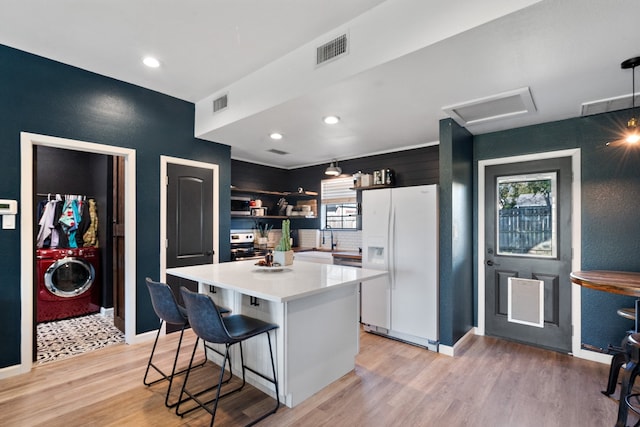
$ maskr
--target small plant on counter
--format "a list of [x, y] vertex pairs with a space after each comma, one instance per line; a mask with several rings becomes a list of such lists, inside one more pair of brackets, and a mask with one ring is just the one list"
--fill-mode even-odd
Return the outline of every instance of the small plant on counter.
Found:
[[287, 219], [282, 221], [282, 236], [279, 243], [274, 250], [278, 251], [291, 251], [290, 226], [290, 220]]
[[282, 221], [282, 237], [273, 254], [273, 259], [274, 265], [277, 264], [284, 266], [293, 264], [293, 250], [291, 250], [290, 227], [290, 221], [287, 219]]
[[272, 225], [267, 224], [257, 223], [257, 227], [259, 235], [259, 237], [265, 237], [265, 238], [269, 236], [269, 231], [271, 230], [272, 226]]

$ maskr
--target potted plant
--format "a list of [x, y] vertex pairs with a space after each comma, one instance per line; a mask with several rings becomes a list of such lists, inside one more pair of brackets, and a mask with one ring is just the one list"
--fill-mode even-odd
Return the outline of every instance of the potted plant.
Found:
[[293, 250], [291, 249], [290, 226], [290, 220], [287, 219], [282, 221], [282, 236], [279, 243], [275, 248], [273, 255], [273, 262], [284, 266], [293, 264]]
[[258, 233], [257, 239], [258, 247], [263, 247], [261, 248], [267, 247], [268, 241], [269, 232], [272, 227], [271, 225], [267, 224], [257, 223], [257, 227]]

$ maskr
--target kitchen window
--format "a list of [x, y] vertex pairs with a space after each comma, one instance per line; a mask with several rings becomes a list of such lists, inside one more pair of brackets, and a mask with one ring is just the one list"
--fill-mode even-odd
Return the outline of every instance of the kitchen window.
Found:
[[321, 180], [321, 201], [322, 223], [323, 228], [342, 229], [357, 229], [357, 199], [356, 192], [353, 188], [353, 177], [351, 177]]

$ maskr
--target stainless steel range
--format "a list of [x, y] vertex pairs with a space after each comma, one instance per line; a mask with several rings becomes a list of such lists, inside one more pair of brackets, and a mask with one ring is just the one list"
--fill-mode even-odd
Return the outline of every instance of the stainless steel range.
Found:
[[252, 259], [259, 259], [264, 257], [267, 253], [267, 249], [258, 248], [254, 247], [255, 235], [254, 231], [250, 230], [232, 230], [230, 234], [231, 257], [231, 261], [236, 261]]

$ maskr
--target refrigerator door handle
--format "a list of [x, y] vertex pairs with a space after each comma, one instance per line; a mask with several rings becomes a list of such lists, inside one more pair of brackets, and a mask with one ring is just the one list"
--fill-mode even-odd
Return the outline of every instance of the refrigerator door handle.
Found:
[[388, 238], [389, 243], [388, 260], [389, 258], [388, 266], [388, 270], [390, 270], [391, 289], [395, 289], [396, 285], [395, 275], [396, 255], [396, 217], [396, 213], [395, 208], [391, 207], [391, 214], [390, 227]]

